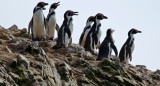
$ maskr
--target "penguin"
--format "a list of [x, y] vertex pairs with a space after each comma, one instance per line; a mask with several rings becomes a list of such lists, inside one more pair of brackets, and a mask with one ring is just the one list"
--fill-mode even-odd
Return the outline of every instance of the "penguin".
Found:
[[128, 64], [128, 62], [129, 58], [131, 62], [132, 60], [132, 55], [134, 48], [134, 34], [141, 33], [142, 33], [142, 32], [138, 30], [133, 28], [134, 29], [131, 29], [128, 33], [128, 39], [127, 40], [122, 47], [120, 51], [119, 56], [120, 62], [122, 62], [126, 64]]
[[71, 37], [73, 30], [73, 21], [72, 16], [74, 15], [78, 15], [78, 12], [70, 11], [72, 10], [67, 10], [64, 15], [64, 20], [62, 26], [61, 26], [59, 31], [58, 34], [57, 44], [51, 48], [56, 49], [58, 49], [63, 47], [67, 47], [71, 39]]
[[80, 44], [83, 48], [84, 46], [88, 32], [90, 31], [92, 23], [94, 22], [94, 16], [90, 16], [87, 21], [86, 24], [86, 25], [80, 37], [79, 42], [79, 46]]
[[52, 40], [53, 41], [55, 29], [57, 30], [57, 34], [59, 29], [58, 23], [57, 25], [56, 22], [56, 15], [55, 10], [60, 4], [59, 3], [61, 2], [56, 2], [58, 3], [53, 3], [50, 8], [49, 13], [46, 20], [47, 20], [48, 26], [48, 28], [46, 30], [47, 40]]
[[115, 45], [114, 46], [114, 41], [112, 35], [112, 33], [115, 31], [112, 29], [108, 29], [107, 32], [106, 36], [104, 40], [100, 46], [99, 51], [99, 52], [98, 56], [96, 60], [101, 60], [105, 58], [111, 59], [110, 58], [112, 50], [113, 49], [115, 53], [116, 57], [118, 55], [118, 51]]
[[91, 28], [91, 29], [88, 33], [87, 37], [86, 38], [85, 44], [84, 45], [85, 51], [90, 51], [94, 53], [92, 54], [97, 54], [96, 50], [94, 49], [98, 46], [100, 46], [97, 44], [100, 44], [99, 41], [100, 43], [101, 31], [100, 29], [101, 25], [100, 21], [104, 19], [109, 19], [101, 13], [99, 13], [95, 16], [94, 21], [94, 23], [92, 27]]
[[44, 42], [46, 38], [46, 29], [48, 26], [42, 10], [46, 10], [45, 9], [44, 7], [49, 4], [44, 2], [39, 2], [35, 8], [34, 8], [33, 12], [33, 16], [30, 22], [29, 21], [28, 30], [28, 36], [30, 33], [30, 28], [31, 30], [32, 36], [32, 40], [35, 41], [41, 41], [43, 38]]

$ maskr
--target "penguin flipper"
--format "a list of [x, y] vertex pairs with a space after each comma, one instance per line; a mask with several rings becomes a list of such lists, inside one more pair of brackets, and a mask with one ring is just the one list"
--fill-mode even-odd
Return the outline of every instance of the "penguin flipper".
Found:
[[63, 29], [65, 30], [66, 34], [67, 32], [69, 39], [71, 37], [71, 33], [68, 27]]
[[92, 35], [95, 42], [95, 45], [99, 44], [98, 43], [98, 38], [96, 33], [92, 33], [94, 34]]
[[58, 34], [59, 29], [60, 29], [58, 24], [56, 22], [56, 30]]
[[128, 52], [130, 61], [132, 61], [132, 55], [131, 48], [128, 47], [127, 51], [128, 49]]
[[114, 51], [116, 56], [118, 56], [118, 51], [116, 47], [112, 41], [111, 46]]
[[82, 40], [84, 36], [84, 33], [82, 33], [79, 40], [79, 45], [81, 45]]
[[30, 34], [30, 29], [32, 29], [33, 25], [33, 16], [30, 22], [29, 21], [28, 30], [28, 37]]

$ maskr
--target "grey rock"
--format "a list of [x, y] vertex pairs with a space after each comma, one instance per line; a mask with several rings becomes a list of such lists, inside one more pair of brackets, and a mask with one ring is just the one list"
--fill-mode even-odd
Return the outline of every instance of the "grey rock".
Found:
[[44, 50], [40, 47], [39, 47], [38, 51], [39, 49], [39, 54], [42, 54], [40, 55], [46, 56], [46, 54]]
[[35, 60], [42, 62], [44, 62], [44, 59], [39, 53], [38, 56], [35, 57]]
[[11, 53], [13, 52], [7, 47], [9, 46], [7, 46], [5, 47], [8, 52]]
[[17, 56], [17, 61], [20, 63], [24, 64], [24, 65], [26, 69], [29, 69], [30, 65], [30, 63], [25, 57], [20, 54]]
[[8, 29], [12, 31], [17, 31], [18, 30], [18, 26], [16, 25], [14, 25], [9, 28]]
[[38, 47], [39, 46], [39, 42], [37, 41], [33, 41], [32, 43], [31, 41], [31, 46], [34, 47]]
[[27, 33], [27, 29], [25, 28], [24, 27], [21, 31], [21, 34], [26, 34]]

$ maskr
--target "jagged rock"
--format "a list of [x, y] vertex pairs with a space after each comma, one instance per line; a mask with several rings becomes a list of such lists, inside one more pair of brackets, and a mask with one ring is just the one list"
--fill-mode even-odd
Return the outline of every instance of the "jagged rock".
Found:
[[158, 70], [154, 73], [160, 74], [160, 70]]
[[35, 57], [35, 60], [39, 61], [44, 62], [44, 59], [39, 53], [38, 56]]
[[37, 41], [33, 41], [32, 43], [31, 41], [31, 46], [34, 47], [38, 47], [39, 46], [39, 42]]
[[11, 40], [7, 43], [14, 43], [18, 44], [22, 42], [22, 39], [18, 38], [15, 38]]
[[76, 53], [80, 52], [83, 52], [84, 50], [84, 48], [77, 44], [72, 44], [66, 48], [66, 51], [69, 52], [78, 52]]
[[60, 63], [59, 61], [59, 70], [58, 70], [62, 80], [66, 81], [61, 84], [64, 86], [78, 86], [76, 81], [73, 77], [72, 69], [71, 68], [65, 61], [61, 61]]
[[27, 29], [25, 28], [24, 27], [21, 31], [21, 34], [26, 34], [27, 33]]
[[11, 53], [13, 52], [7, 47], [9, 46], [7, 46], [5, 47], [8, 52]]
[[56, 42], [50, 41], [40, 41], [39, 44], [41, 47], [51, 47], [56, 44]]
[[39, 47], [38, 51], [39, 49], [39, 54], [42, 54], [40, 55], [46, 56], [46, 54], [44, 50], [40, 47]]
[[8, 29], [12, 31], [17, 31], [18, 30], [18, 26], [16, 25], [14, 25], [9, 28]]
[[29, 69], [30, 65], [29, 61], [23, 56], [20, 54], [17, 56], [17, 61], [20, 63], [24, 64], [25, 68], [28, 69]]

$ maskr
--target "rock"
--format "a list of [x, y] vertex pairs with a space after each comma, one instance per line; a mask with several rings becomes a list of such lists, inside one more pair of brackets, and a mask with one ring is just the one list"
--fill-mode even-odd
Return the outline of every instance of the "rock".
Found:
[[154, 72], [160, 75], [160, 70], [156, 70], [158, 71]]
[[39, 44], [41, 47], [51, 47], [56, 44], [54, 43], [56, 42], [50, 41], [40, 41]]
[[38, 47], [39, 46], [39, 42], [37, 41], [33, 41], [32, 43], [31, 41], [31, 46], [34, 47]]
[[16, 25], [14, 25], [9, 28], [8, 29], [12, 31], [17, 31], [18, 30], [18, 26]]
[[39, 53], [38, 56], [35, 57], [35, 60], [42, 62], [44, 62], [44, 59], [43, 58]]
[[72, 44], [66, 48], [66, 51], [69, 52], [78, 52], [76, 53], [80, 52], [83, 52], [84, 50], [84, 48], [77, 44]]
[[30, 65], [29, 61], [23, 56], [20, 54], [17, 56], [17, 61], [20, 63], [24, 64], [25, 68], [28, 69], [29, 69]]
[[40, 82], [38, 86], [48, 86], [46, 82]]
[[7, 43], [14, 43], [19, 44], [23, 41], [19, 38], [15, 38], [11, 40]]
[[26, 34], [27, 33], [27, 29], [25, 28], [24, 27], [21, 31], [21, 34]]
[[84, 59], [89, 60], [95, 60], [95, 59], [91, 53], [92, 52], [87, 51], [83, 53], [83, 55]]
[[9, 46], [7, 46], [5, 47], [8, 52], [11, 53], [13, 52], [7, 47]]
[[39, 49], [39, 54], [42, 54], [40, 55], [46, 56], [46, 54], [44, 50], [40, 47], [39, 47], [38, 51]]

